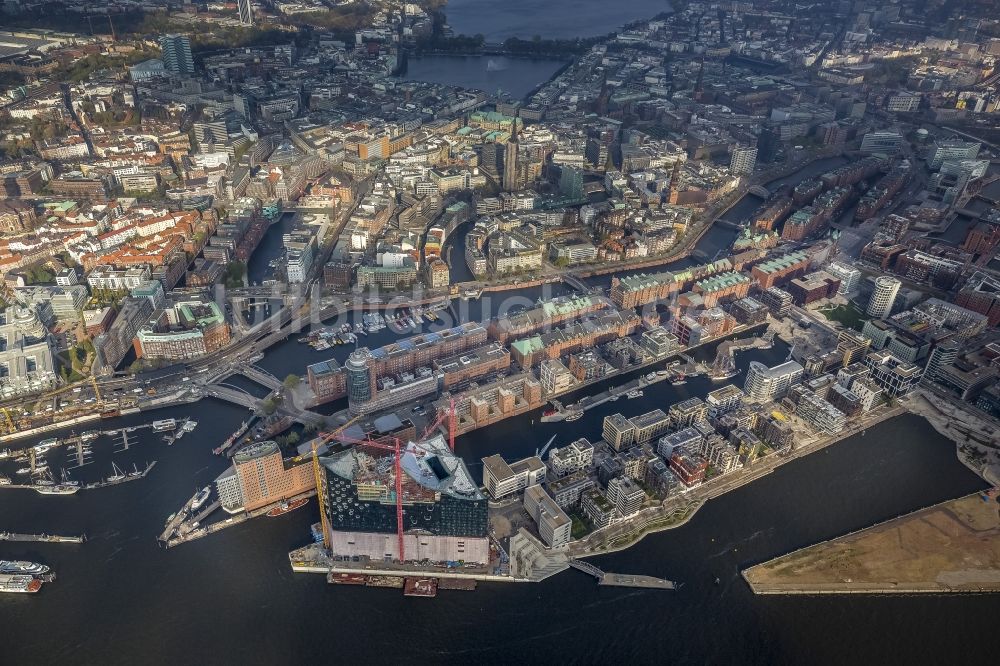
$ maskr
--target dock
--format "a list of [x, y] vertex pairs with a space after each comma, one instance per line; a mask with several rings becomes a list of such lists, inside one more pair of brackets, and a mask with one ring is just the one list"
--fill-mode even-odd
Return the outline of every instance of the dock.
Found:
[[570, 559], [568, 562], [569, 566], [595, 577], [599, 585], [606, 586], [627, 587], [649, 589], [674, 590], [679, 587], [675, 582], [664, 579], [642, 575], [619, 574], [605, 572], [594, 565], [577, 559]]
[[137, 474], [127, 474], [123, 478], [116, 480], [106, 480], [80, 486], [82, 490], [90, 490], [108, 487], [118, 485], [145, 478], [158, 462], [154, 460], [142, 471]]
[[86, 542], [86, 535], [74, 536], [67, 536], [44, 534], [23, 534], [7, 532], [0, 532], [0, 541], [21, 542], [52, 543], [73, 543], [80, 544]]

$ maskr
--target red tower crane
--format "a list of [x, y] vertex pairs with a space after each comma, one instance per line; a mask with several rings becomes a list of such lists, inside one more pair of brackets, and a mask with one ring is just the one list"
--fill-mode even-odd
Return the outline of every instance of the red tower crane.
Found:
[[338, 439], [342, 441], [393, 452], [394, 458], [397, 534], [400, 563], [405, 561], [404, 531], [403, 516], [402, 490], [401, 448], [402, 442], [399, 438], [390, 436], [384, 439], [390, 439], [394, 444], [390, 445], [368, 439], [357, 439], [340, 432], [324, 433], [320, 435], [324, 444], [333, 439]]

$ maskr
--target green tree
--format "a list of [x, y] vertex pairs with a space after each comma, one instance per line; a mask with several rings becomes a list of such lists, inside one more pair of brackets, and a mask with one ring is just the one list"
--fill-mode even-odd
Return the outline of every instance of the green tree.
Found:
[[291, 389], [298, 387], [301, 382], [300, 377], [294, 374], [290, 374], [286, 376], [283, 384], [286, 388]]

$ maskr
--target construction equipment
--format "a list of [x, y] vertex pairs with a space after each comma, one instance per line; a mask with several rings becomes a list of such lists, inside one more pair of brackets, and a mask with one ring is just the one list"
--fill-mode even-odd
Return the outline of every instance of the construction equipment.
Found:
[[448, 420], [449, 448], [453, 453], [455, 449], [455, 445], [454, 441], [456, 422], [456, 410], [454, 398], [451, 398], [449, 411], [440, 414], [436, 420], [425, 429], [421, 439], [425, 439], [443, 423], [447, 417]]

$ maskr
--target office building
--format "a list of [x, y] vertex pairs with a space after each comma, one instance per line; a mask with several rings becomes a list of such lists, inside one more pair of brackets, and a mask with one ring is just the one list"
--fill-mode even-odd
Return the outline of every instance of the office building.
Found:
[[894, 397], [905, 395], [911, 391], [921, 379], [922, 373], [919, 367], [911, 363], [903, 361], [895, 357], [887, 350], [870, 352], [865, 359], [865, 363], [871, 372], [870, 378], [875, 383], [889, 396]]
[[547, 481], [545, 485], [548, 491], [559, 506], [565, 509], [569, 509], [578, 505], [583, 494], [595, 488], [597, 482], [586, 472], [581, 470], [565, 476]]
[[893, 306], [901, 284], [899, 280], [888, 276], [881, 276], [875, 279], [875, 288], [870, 298], [866, 311], [869, 316], [881, 319], [885, 319], [891, 314]]
[[946, 340], [935, 347], [930, 353], [923, 374], [924, 379], [932, 381], [937, 381], [943, 370], [948, 367], [954, 364], [958, 357], [960, 350], [960, 346], [958, 342], [954, 340]]
[[511, 496], [527, 488], [545, 482], [545, 467], [540, 458], [533, 456], [508, 464], [498, 453], [482, 459], [483, 467], [483, 484], [492, 498], [496, 500]]
[[192, 76], [195, 72], [194, 63], [189, 39], [186, 35], [166, 34], [159, 38], [163, 64], [167, 72], [182, 77]]
[[605, 441], [616, 450], [621, 450], [629, 448], [635, 441], [636, 429], [635, 425], [628, 419], [619, 413], [604, 417], [602, 435]]
[[752, 173], [756, 163], [758, 151], [757, 147], [745, 146], [733, 146], [730, 164], [730, 170], [735, 174], [744, 175], [748, 175]]
[[705, 420], [707, 416], [707, 405], [701, 398], [693, 397], [686, 400], [671, 405], [668, 410], [668, 416], [670, 428], [676, 430], [694, 425]]
[[558, 477], [566, 476], [575, 472], [588, 470], [593, 466], [594, 454], [594, 445], [585, 438], [579, 438], [565, 447], [549, 449], [547, 461], [553, 476]]
[[933, 170], [939, 169], [945, 161], [960, 160], [974, 160], [978, 156], [981, 145], [979, 142], [970, 142], [957, 139], [936, 141], [930, 151], [927, 162], [929, 168]]
[[803, 366], [794, 361], [788, 361], [779, 365], [769, 368], [760, 362], [752, 361], [748, 370], [744, 388], [748, 401], [761, 403], [777, 400], [784, 396], [790, 387], [801, 379], [804, 372]]
[[862, 140], [860, 148], [861, 152], [875, 153], [887, 155], [895, 155], [900, 149], [904, 139], [900, 132], [893, 130], [877, 130], [866, 133]]
[[611, 480], [608, 484], [607, 498], [615, 507], [616, 513], [621, 517], [631, 516], [640, 510], [645, 499], [645, 494], [639, 485], [632, 478], [621, 476]]
[[848, 296], [858, 289], [862, 276], [861, 272], [857, 269], [842, 263], [836, 262], [832, 262], [824, 268], [827, 273], [840, 280], [839, 294]]
[[569, 543], [571, 537], [572, 523], [569, 517], [550, 495], [540, 486], [532, 486], [525, 490], [523, 505], [527, 512], [537, 524], [539, 535], [544, 543], [551, 548], [558, 548]]
[[185, 301], [159, 311], [149, 323], [137, 332], [134, 344], [137, 358], [172, 361], [195, 358], [217, 350], [228, 344], [231, 338], [231, 331], [222, 311], [215, 302]]
[[595, 488], [584, 493], [581, 498], [580, 502], [581, 510], [584, 516], [594, 529], [600, 529], [608, 526], [615, 520], [616, 514], [616, 505], [610, 501]]
[[25, 307], [10, 307], [0, 313], [0, 397], [7, 399], [18, 395], [40, 391], [56, 385], [58, 378], [55, 368], [52, 340], [48, 331], [33, 310]]

